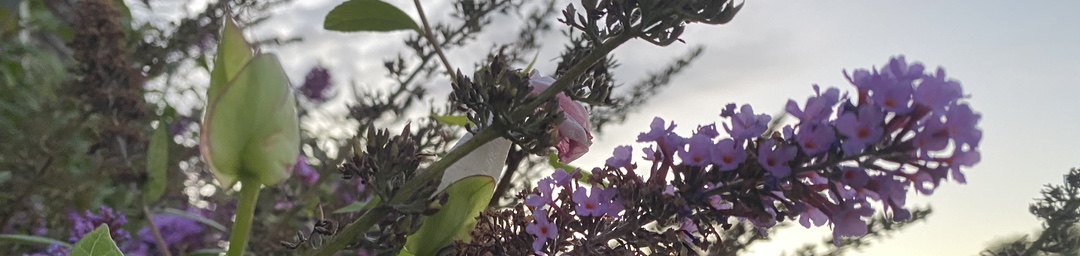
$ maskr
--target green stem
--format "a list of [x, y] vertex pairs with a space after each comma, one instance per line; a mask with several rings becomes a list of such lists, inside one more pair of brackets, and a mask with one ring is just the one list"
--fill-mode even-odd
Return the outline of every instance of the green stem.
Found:
[[[331, 256], [350, 244], [356, 242], [357, 238], [361, 235], [377, 222], [386, 216], [390, 211], [390, 207], [378, 206], [363, 215], [340, 232], [328, 243], [318, 248], [312, 255], [321, 256]], [[385, 202], [381, 202], [380, 205], [385, 205]]]
[[430, 165], [426, 170], [407, 182], [400, 191], [396, 193], [390, 202], [393, 204], [398, 204], [402, 203], [409, 198], [415, 196], [419, 189], [431, 181], [440, 182], [446, 169], [459, 160], [481, 146], [501, 136], [501, 130], [496, 127], [487, 127], [473, 135], [473, 137], [456, 149], [450, 152], [444, 157], [438, 161]]
[[261, 185], [254, 180], [241, 180], [240, 201], [235, 216], [235, 220], [229, 241], [229, 246], [226, 256], [239, 256], [243, 255], [247, 245], [253, 219], [254, 212]]
[[372, 210], [364, 214], [358, 219], [347, 226], [328, 243], [318, 248], [312, 255], [323, 256], [332, 255], [348, 245], [358, 240], [361, 234], [369, 229], [378, 221], [385, 217], [391, 210], [384, 206], [398, 204], [416, 195], [419, 189], [429, 182], [434, 181], [438, 182], [448, 167], [482, 145], [499, 137], [501, 133], [493, 127], [488, 127], [478, 132], [469, 140], [438, 161], [430, 165], [426, 170], [410, 180], [397, 192], [391, 200], [383, 200]]
[[149, 224], [148, 225], [153, 236], [156, 244], [159, 248], [160, 252], [165, 256], [172, 256], [167, 243], [164, 240], [159, 230], [156, 225], [153, 221], [152, 216], [149, 210], [146, 206], [143, 206], [143, 212]]
[[455, 71], [450, 64], [448, 60], [442, 50], [439, 43], [436, 40], [433, 34], [430, 26], [428, 22], [424, 11], [421, 4], [420, 0], [414, 0], [414, 4], [417, 10], [422, 23], [423, 28], [420, 32], [426, 39], [433, 48], [433, 49], [437, 54], [447, 71], [448, 76], [451, 78], [452, 83], [457, 83]]
[[[578, 63], [573, 66], [568, 70], [545, 90], [536, 96], [536, 100], [524, 106], [514, 115], [525, 115], [532, 113], [522, 111], [532, 111], [555, 96], [555, 95], [564, 91], [577, 79], [586, 72], [590, 68], [605, 57], [616, 48], [627, 41], [636, 37], [636, 35], [629, 33], [622, 33], [598, 45]], [[629, 31], [634, 31], [633, 28]]]

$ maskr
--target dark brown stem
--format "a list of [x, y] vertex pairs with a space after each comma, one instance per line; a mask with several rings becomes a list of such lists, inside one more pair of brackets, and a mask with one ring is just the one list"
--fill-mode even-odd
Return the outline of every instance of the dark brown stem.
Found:
[[154, 238], [155, 243], [159, 249], [162, 254], [166, 256], [171, 256], [171, 252], [170, 252], [167, 244], [164, 240], [159, 230], [156, 225], [153, 221], [152, 216], [149, 210], [146, 206], [143, 206], [143, 212], [146, 217], [147, 221], [148, 221], [150, 230]]
[[501, 177], [499, 182], [496, 187], [488, 207], [497, 207], [502, 198], [510, 187], [513, 180], [514, 173], [520, 168], [520, 164], [526, 156], [525, 153], [512, 147], [508, 152], [508, 156], [505, 163], [507, 168]]

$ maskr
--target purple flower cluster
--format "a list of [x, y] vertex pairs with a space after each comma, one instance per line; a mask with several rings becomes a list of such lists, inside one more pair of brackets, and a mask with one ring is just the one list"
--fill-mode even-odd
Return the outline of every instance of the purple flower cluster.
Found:
[[[152, 215], [152, 223], [158, 228], [163, 240], [172, 254], [179, 255], [196, 250], [204, 248], [206, 238], [211, 236], [203, 232], [207, 230], [203, 225], [193, 220], [184, 217], [172, 215]], [[159, 255], [161, 250], [158, 247], [152, 232], [149, 227], [144, 227], [138, 231], [138, 239], [124, 248], [125, 253], [129, 255]]]
[[[525, 204], [533, 211], [532, 220], [525, 230], [534, 237], [533, 250], [537, 255], [543, 255], [544, 244], [555, 246], [560, 230], [557, 228], [578, 221], [617, 216], [624, 210], [622, 203], [618, 200], [616, 190], [612, 188], [603, 188], [596, 184], [589, 187], [584, 186], [577, 180], [572, 178], [580, 172], [568, 173], [562, 169], [558, 169], [549, 177], [542, 179], [538, 182], [537, 193], [529, 195], [525, 200]], [[573, 207], [564, 207], [571, 204]]]
[[303, 183], [309, 186], [313, 185], [319, 180], [320, 176], [318, 172], [307, 163], [305, 156], [301, 155], [298, 158], [293, 170], [294, 170], [301, 179]]
[[[912, 216], [905, 204], [909, 189], [928, 195], [949, 177], [961, 183], [965, 182], [961, 168], [972, 166], [980, 160], [978, 148], [982, 135], [977, 125], [981, 116], [965, 102], [959, 82], [948, 78], [940, 67], [934, 74], [926, 74], [921, 64], [908, 64], [903, 57], [894, 57], [880, 70], [857, 70], [847, 76], [859, 93], [850, 97], [835, 88], [822, 89], [814, 85], [815, 94], [800, 105], [793, 100], [788, 102], [785, 110], [798, 121], [767, 135], [770, 116], [755, 113], [749, 105], [728, 105], [721, 112], [721, 116], [730, 120], [722, 125], [728, 136], [721, 136], [713, 124], [698, 127], [689, 137], [674, 133], [675, 123], [667, 124], [659, 116], [652, 122], [650, 130], [639, 135], [637, 141], [653, 144], [643, 149], [644, 160], [652, 162], [648, 170], [650, 177], [642, 184], [663, 184], [663, 196], [673, 202], [684, 202], [674, 220], [679, 236], [688, 242], [698, 241], [699, 225], [706, 226], [710, 223], [727, 223], [727, 219], [748, 220], [763, 231], [780, 221], [797, 218], [806, 227], [828, 225], [833, 229], [835, 243], [842, 237], [858, 237], [866, 234], [866, 220], [874, 214], [877, 204], [896, 221], [906, 221]], [[637, 165], [632, 162], [632, 146], [619, 146], [597, 176], [614, 177], [609, 173], [638, 174]], [[595, 187], [590, 196], [598, 195], [601, 201], [633, 200], [639, 191], [619, 188], [619, 193], [609, 195]], [[541, 181], [538, 195], [531, 195], [526, 205], [538, 207], [549, 202], [551, 190]], [[576, 208], [577, 215], [592, 214], [619, 217], [618, 212], [599, 212], [588, 209]], [[574, 202], [592, 202], [582, 188], [575, 188]], [[541, 225], [543, 219], [536, 217], [533, 224]], [[618, 180], [606, 180], [614, 185], [622, 185]], [[543, 234], [529, 231], [538, 238]]]
[[64, 247], [59, 244], [50, 244], [44, 251], [27, 254], [23, 254], [23, 256], [66, 256], [70, 254], [70, 248]]
[[312, 68], [306, 76], [303, 84], [298, 89], [300, 93], [313, 102], [318, 103], [326, 102], [330, 97], [330, 90], [332, 86], [330, 73], [325, 67], [317, 66]]
[[102, 205], [96, 214], [87, 209], [82, 215], [76, 212], [68, 212], [68, 218], [72, 221], [73, 225], [68, 241], [72, 243], [78, 242], [85, 235], [93, 231], [99, 226], [103, 224], [107, 224], [109, 228], [112, 239], [118, 243], [125, 242], [131, 238], [130, 234], [121, 227], [128, 222], [126, 217], [123, 213]]

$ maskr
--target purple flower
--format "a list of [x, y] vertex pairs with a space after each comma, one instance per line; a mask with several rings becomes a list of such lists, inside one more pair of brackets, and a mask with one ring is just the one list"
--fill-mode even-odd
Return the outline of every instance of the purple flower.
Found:
[[296, 163], [294, 166], [294, 170], [297, 174], [302, 179], [305, 184], [309, 186], [314, 185], [318, 181], [320, 176], [319, 173], [306, 162], [306, 157], [299, 155]]
[[779, 178], [787, 177], [792, 172], [788, 162], [792, 160], [796, 156], [797, 150], [796, 148], [782, 144], [778, 144], [773, 140], [766, 140], [759, 148], [758, 161], [765, 169], [769, 171], [772, 176]]
[[682, 160], [682, 163], [694, 166], [699, 166], [703, 167], [709, 165], [711, 161], [712, 149], [714, 145], [710, 137], [703, 134], [695, 134], [689, 140], [689, 148], [684, 150], [680, 148], [679, 152], [679, 156]]
[[755, 115], [751, 106], [746, 104], [741, 107], [739, 112], [731, 116], [731, 126], [729, 127], [727, 123], [723, 125], [726, 131], [737, 141], [741, 141], [758, 137], [765, 132], [771, 119], [769, 115], [763, 114]]
[[629, 168], [631, 165], [632, 147], [628, 145], [618, 146], [613, 150], [612, 157], [606, 160], [606, 165], [609, 166], [619, 168]]
[[666, 129], [664, 126], [665, 120], [659, 117], [654, 117], [654, 118], [650, 125], [650, 132], [640, 133], [637, 138], [637, 142], [651, 142], [660, 141], [671, 133], [672, 133], [676, 126], [673, 121]]
[[314, 102], [319, 103], [326, 102], [329, 98], [329, 92], [332, 85], [331, 82], [331, 78], [328, 70], [320, 66], [317, 66], [312, 68], [306, 76], [304, 82], [299, 89], [302, 95]]
[[833, 225], [834, 245], [839, 246], [841, 237], [859, 237], [867, 234], [867, 227], [865, 221], [861, 218], [872, 216], [875, 211], [866, 204], [860, 204], [858, 208], [851, 204], [845, 203], [836, 209], [830, 219]]
[[[564, 114], [564, 120], [559, 123], [557, 134], [559, 141], [556, 147], [559, 153], [559, 161], [562, 163], [569, 163], [587, 153], [592, 143], [593, 137], [590, 132], [589, 113], [581, 103], [573, 100], [560, 91], [555, 97], [558, 102], [559, 107]], [[530, 76], [530, 85], [534, 94], [539, 93], [547, 89], [556, 80], [552, 78], [540, 75], [535, 69]]]
[[565, 170], [560, 168], [555, 170], [552, 174], [551, 178], [552, 184], [566, 188], [570, 185], [570, 183], [575, 175], [580, 171], [575, 169], [573, 172], [568, 172]]
[[275, 203], [273, 208], [276, 210], [280, 211], [290, 209], [294, 207], [294, 203], [287, 199], [283, 200]]
[[709, 205], [713, 208], [717, 210], [727, 210], [732, 209], [734, 205], [730, 202], [727, 202], [722, 199], [722, 197], [713, 195], [715, 196], [709, 196]]
[[[531, 194], [526, 198], [525, 203], [528, 206], [536, 207], [538, 208], [553, 202], [553, 190], [554, 188], [552, 179], [546, 178], [541, 180], [538, 184], [538, 194]], [[556, 170], [557, 173], [561, 171]]]
[[196, 120], [192, 118], [187, 116], [180, 116], [174, 123], [170, 125], [169, 130], [169, 136], [176, 136], [181, 135], [188, 131], [191, 126]]
[[732, 103], [728, 103], [721, 111], [720, 116], [724, 118], [727, 118], [735, 115], [736, 104]]
[[714, 123], [706, 126], [698, 126], [698, 128], [695, 134], [696, 135], [702, 135], [706, 136], [711, 139], [716, 137], [720, 135], [716, 128], [716, 124]]
[[883, 85], [884, 79], [876, 70], [872, 72], [870, 70], [862, 69], [858, 69], [849, 74], [845, 72], [845, 75], [850, 83], [855, 86], [860, 93], [860, 95], [870, 91], [875, 90]]
[[913, 141], [916, 148], [918, 148], [921, 154], [926, 155], [932, 151], [944, 150], [948, 146], [949, 140], [949, 131], [943, 122], [941, 122], [939, 117], [932, 117], [923, 122], [923, 129], [916, 134]]
[[863, 106], [858, 108], [858, 114], [850, 112], [845, 113], [838, 118], [835, 123], [836, 128], [841, 134], [845, 136], [842, 146], [845, 155], [850, 156], [860, 153], [868, 146], [877, 143], [882, 137], [885, 129], [882, 127], [884, 115], [879, 109], [868, 106]]
[[605, 215], [613, 217], [618, 217], [620, 213], [625, 209], [624, 205], [618, 200], [615, 198], [618, 194], [618, 190], [610, 187], [599, 190], [600, 194], [601, 200], [606, 208]]
[[719, 141], [714, 145], [712, 161], [720, 171], [728, 171], [736, 168], [747, 159], [747, 155], [745, 150], [743, 147], [742, 143], [736, 143], [733, 139], [727, 138]]
[[697, 233], [699, 230], [696, 224], [688, 218], [685, 218], [680, 224], [678, 231], [678, 236], [683, 239], [686, 243], [691, 244], [695, 244], [695, 242], [699, 238], [693, 233]]
[[800, 215], [800, 224], [807, 228], [810, 228], [812, 223], [814, 227], [824, 225], [829, 219], [827, 215], [817, 208], [808, 205]]
[[643, 160], [650, 161], [656, 161], [657, 159], [656, 155], [658, 152], [651, 146], [647, 147], [642, 148], [643, 156]]
[[84, 236], [94, 230], [100, 225], [105, 224], [109, 226], [110, 231], [110, 235], [116, 243], [121, 243], [130, 239], [130, 234], [121, 227], [127, 222], [126, 217], [122, 212], [119, 212], [105, 206], [100, 206], [97, 214], [87, 210], [81, 215], [74, 212], [68, 212], [68, 218], [74, 223], [68, 241], [74, 243], [78, 241]]
[[840, 181], [845, 185], [852, 187], [854, 189], [860, 189], [864, 187], [869, 182], [870, 178], [866, 171], [862, 169], [854, 167], [844, 166], [846, 167], [841, 167], [841, 177]]
[[939, 67], [935, 76], [925, 75], [915, 90], [913, 97], [916, 104], [926, 107], [937, 113], [942, 113], [947, 106], [951, 105], [963, 96], [962, 88], [959, 82], [946, 78], [944, 69]]
[[573, 201], [576, 203], [575, 210], [576, 215], [581, 216], [601, 216], [606, 215], [614, 217], [624, 209], [622, 204], [613, 200], [618, 191], [613, 188], [601, 188], [593, 186], [589, 190], [587, 195], [585, 187], [578, 187], [574, 192], [572, 196]]
[[[204, 238], [207, 236], [205, 227], [200, 223], [190, 219], [173, 215], [153, 215], [151, 218], [154, 225], [158, 228], [163, 240], [173, 254], [182, 254], [194, 250], [203, 248], [205, 243]], [[157, 244], [149, 227], [143, 227], [138, 233], [142, 243], [148, 246], [147, 252], [158, 252]]]
[[906, 62], [905, 57], [901, 55], [891, 58], [887, 64], [882, 69], [882, 74], [892, 79], [898, 80], [902, 83], [910, 83], [914, 80], [921, 78], [923, 76], [924, 66], [919, 63], [914, 63], [910, 65]]
[[973, 112], [969, 105], [965, 104], [960, 104], [950, 108], [945, 115], [947, 120], [945, 124], [950, 136], [956, 144], [956, 146], [967, 145], [974, 147], [978, 146], [982, 136], [982, 131], [977, 126], [979, 120], [981, 115]]
[[884, 175], [880, 176], [872, 177], [868, 187], [875, 192], [878, 198], [884, 205], [884, 209], [888, 210], [892, 206], [901, 207], [906, 204], [907, 186], [906, 182], [895, 179], [893, 175]]
[[835, 131], [828, 124], [812, 122], [805, 122], [799, 125], [799, 131], [796, 137], [799, 145], [807, 155], [817, 155], [831, 148], [832, 145], [835, 140]]
[[31, 254], [23, 254], [23, 256], [66, 256], [70, 254], [70, 249], [66, 247], [60, 246], [60, 244], [51, 244], [46, 248], [44, 252], [39, 252]]
[[873, 93], [872, 98], [877, 106], [884, 108], [885, 110], [899, 114], [907, 114], [911, 109], [911, 101], [913, 90], [912, 86], [909, 84], [901, 84], [897, 83], [890, 86], [883, 86], [872, 92]]
[[546, 241], [550, 239], [554, 241], [557, 237], [558, 234], [556, 225], [548, 220], [546, 212], [542, 211], [535, 212], [533, 221], [526, 228], [526, 232], [532, 235], [536, 238], [533, 244], [534, 252], [539, 255], [543, 255], [542, 249]]
[[970, 167], [977, 163], [981, 160], [981, 153], [975, 150], [962, 150], [957, 148], [949, 158], [944, 161], [950, 164], [949, 169], [953, 179], [962, 184], [966, 184], [966, 179], [964, 175], [961, 171], [961, 167]]
[[832, 109], [839, 101], [839, 90], [831, 87], [826, 90], [825, 94], [820, 94], [820, 88], [816, 85], [813, 86], [816, 95], [807, 99], [804, 109], [800, 109], [795, 101], [791, 100], [788, 101], [786, 107], [786, 111], [793, 116], [798, 118], [803, 122], [822, 122], [827, 120], [832, 114]]

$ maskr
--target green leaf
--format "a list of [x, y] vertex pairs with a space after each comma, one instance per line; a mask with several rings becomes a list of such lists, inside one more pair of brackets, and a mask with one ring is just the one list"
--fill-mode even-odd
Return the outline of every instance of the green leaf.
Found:
[[46, 237], [24, 235], [10, 234], [2, 234], [0, 237], [0, 242], [6, 242], [22, 244], [33, 244], [48, 245], [57, 244], [63, 247], [67, 248], [71, 248], [73, 246], [71, 244], [58, 240]]
[[123, 256], [123, 255], [111, 237], [109, 228], [106, 224], [102, 224], [95, 230], [87, 234], [79, 241], [75, 244], [71, 250], [70, 256]]
[[276, 56], [272, 54], [259, 54], [249, 61], [226, 86], [217, 99], [209, 104], [203, 124], [204, 129], [200, 139], [201, 152], [218, 180], [224, 187], [231, 187], [239, 180], [256, 180], [260, 183], [268, 186], [276, 184], [290, 176], [298, 155], [300, 146], [299, 123], [295, 98], [289, 80]]
[[413, 255], [435, 255], [443, 248], [452, 244], [454, 240], [469, 241], [469, 233], [476, 225], [476, 218], [487, 206], [494, 193], [495, 181], [493, 177], [485, 175], [475, 175], [458, 180], [445, 189], [448, 198], [440, 211], [431, 216], [425, 217], [423, 223], [417, 232], [407, 238], [405, 249]]
[[214, 102], [225, 88], [227, 83], [233, 79], [253, 56], [251, 45], [246, 41], [240, 28], [232, 21], [231, 17], [226, 17], [222, 32], [217, 54], [214, 60], [214, 66], [211, 72], [211, 79], [207, 94], [208, 102]]
[[[558, 155], [557, 151], [550, 151], [548, 154], [548, 164], [557, 169], [561, 169], [566, 172], [572, 174], [576, 170], [583, 175], [577, 180], [583, 182], [588, 182], [589, 177], [592, 176], [590, 172], [568, 164], [564, 164], [558, 161]], [[606, 185], [606, 183], [602, 185]]]
[[[232, 21], [231, 16], [226, 16], [217, 53], [214, 60], [214, 66], [211, 72], [210, 84], [207, 90], [207, 113], [211, 113], [223, 92], [230, 86], [230, 82], [246, 65], [253, 56], [250, 44], [244, 39], [243, 34], [239, 27]], [[207, 119], [201, 123], [200, 144], [200, 150], [211, 171], [222, 186], [228, 188], [236, 183], [236, 171], [239, 167], [239, 152], [242, 147], [243, 138], [231, 138], [226, 141], [218, 141], [214, 149], [210, 148], [209, 127], [211, 115], [207, 114], [203, 117]]]
[[467, 116], [439, 115], [432, 114], [431, 117], [438, 122], [445, 125], [448, 125], [464, 127], [470, 123], [470, 122]]
[[173, 215], [182, 217], [199, 222], [223, 232], [227, 232], [229, 231], [226, 227], [219, 223], [211, 219], [198, 215], [179, 210], [178, 209], [166, 208], [167, 209], [160, 210], [159, 213]]
[[390, 4], [377, 0], [350, 0], [336, 7], [328, 13], [324, 21], [324, 29], [335, 31], [348, 32], [360, 32], [364, 31], [379, 32], [384, 32], [400, 30], [414, 30], [419, 31], [419, 27], [412, 18], [398, 8]]
[[148, 151], [147, 164], [148, 179], [144, 188], [144, 200], [148, 203], [157, 201], [163, 194], [166, 188], [166, 181], [168, 166], [168, 152], [169, 142], [166, 130], [168, 126], [164, 122], [160, 122], [158, 127], [154, 132], [150, 139]]
[[366, 201], [362, 202], [355, 202], [347, 206], [341, 208], [333, 212], [334, 214], [349, 213], [355, 212], [371, 208], [379, 204], [381, 198], [377, 196], [373, 196], [372, 198]]
[[226, 250], [220, 249], [200, 249], [202, 250], [198, 250], [190, 252], [183, 255], [190, 256], [217, 256], [226, 253]]

